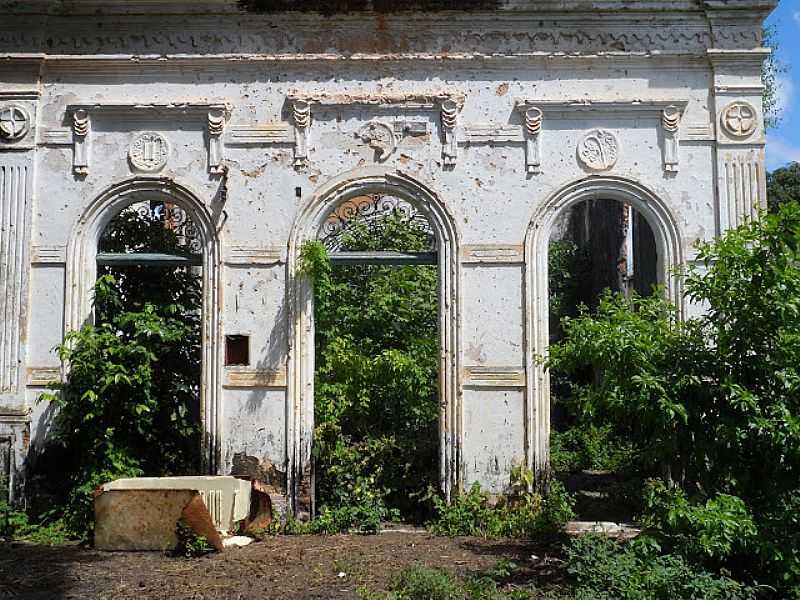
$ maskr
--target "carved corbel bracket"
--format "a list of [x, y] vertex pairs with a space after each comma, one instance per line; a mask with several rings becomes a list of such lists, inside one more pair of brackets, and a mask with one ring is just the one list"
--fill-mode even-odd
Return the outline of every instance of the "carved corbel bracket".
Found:
[[76, 109], [72, 114], [73, 161], [73, 173], [77, 175], [87, 175], [89, 166], [89, 156], [90, 144], [89, 140], [90, 124], [90, 115], [88, 111], [84, 109]]
[[541, 134], [543, 122], [543, 111], [537, 107], [530, 107], [525, 110], [524, 114], [524, 118], [526, 141], [526, 171], [530, 174], [536, 174], [541, 173]]
[[220, 108], [212, 108], [207, 115], [208, 151], [208, 167], [210, 173], [218, 175], [224, 174], [225, 170], [224, 159], [224, 145], [222, 137], [225, 127], [227, 119], [227, 114], [225, 110]]
[[662, 113], [662, 128], [664, 136], [663, 155], [663, 162], [665, 171], [672, 172], [677, 172], [679, 169], [679, 152], [678, 133], [682, 116], [681, 110], [676, 106], [672, 105], [665, 108]]
[[451, 167], [456, 164], [458, 155], [458, 147], [456, 131], [460, 109], [460, 105], [455, 101], [451, 99], [447, 99], [441, 102], [441, 120], [443, 135], [443, 142], [442, 153], [443, 165]]
[[295, 151], [294, 166], [297, 168], [305, 168], [308, 164], [309, 131], [311, 122], [311, 104], [304, 100], [294, 100], [292, 107], [292, 113], [295, 130]]

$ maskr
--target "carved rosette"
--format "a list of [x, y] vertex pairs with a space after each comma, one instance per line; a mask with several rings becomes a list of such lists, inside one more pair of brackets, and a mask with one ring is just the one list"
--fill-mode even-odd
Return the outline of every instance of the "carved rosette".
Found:
[[301, 100], [297, 100], [293, 103], [292, 114], [295, 127], [295, 152], [294, 165], [298, 168], [306, 167], [308, 164], [308, 154], [309, 132], [311, 121], [311, 103]]
[[73, 152], [73, 173], [77, 175], [84, 175], [88, 174], [89, 160], [89, 151], [88, 136], [90, 129], [90, 117], [88, 111], [81, 109], [73, 111], [72, 120]]
[[664, 140], [663, 157], [664, 169], [669, 172], [677, 172], [679, 167], [679, 157], [678, 134], [682, 115], [680, 109], [675, 106], [667, 106], [662, 113], [662, 128], [664, 135]]
[[377, 153], [376, 158], [377, 162], [383, 162], [396, 150], [398, 142], [393, 129], [390, 125], [377, 120], [372, 120], [362, 126], [355, 135], [365, 143]]
[[207, 116], [208, 148], [208, 158], [209, 172], [216, 174], [223, 174], [225, 170], [224, 165], [224, 147], [222, 141], [222, 135], [224, 131], [226, 122], [226, 113], [224, 109], [214, 108], [209, 111]]
[[594, 129], [585, 134], [578, 145], [577, 152], [578, 157], [582, 164], [592, 171], [603, 171], [608, 170], [614, 167], [617, 161], [619, 153], [619, 143], [615, 135], [609, 131], [602, 129]]
[[536, 174], [541, 172], [541, 134], [543, 122], [543, 111], [536, 107], [531, 107], [524, 111], [524, 119], [526, 139], [526, 171], [530, 174]]
[[170, 150], [168, 140], [162, 135], [155, 132], [143, 132], [134, 138], [129, 149], [129, 158], [131, 165], [135, 170], [145, 172], [155, 172], [163, 169], [167, 162]]
[[442, 156], [444, 165], [453, 167], [456, 164], [458, 153], [457, 139], [455, 130], [458, 123], [458, 116], [460, 108], [457, 102], [451, 99], [446, 99], [441, 104], [441, 121], [443, 132], [443, 143]]
[[749, 103], [742, 101], [734, 101], [726, 106], [723, 110], [721, 116], [721, 124], [725, 132], [733, 138], [742, 139], [748, 138], [756, 132], [759, 122], [758, 114], [755, 108]]
[[31, 120], [28, 111], [22, 106], [15, 104], [11, 104], [0, 107], [0, 142], [7, 143], [13, 143], [22, 140], [30, 132]]

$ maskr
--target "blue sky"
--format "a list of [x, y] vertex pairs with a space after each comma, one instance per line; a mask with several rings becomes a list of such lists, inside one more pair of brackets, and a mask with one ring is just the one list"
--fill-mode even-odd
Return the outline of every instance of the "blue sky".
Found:
[[800, 162], [800, 0], [781, 0], [779, 5], [766, 23], [776, 28], [777, 36], [777, 57], [787, 68], [787, 72], [780, 75], [778, 93], [783, 117], [779, 127], [768, 131], [767, 158], [767, 169], [771, 170], [782, 166], [792, 161]]

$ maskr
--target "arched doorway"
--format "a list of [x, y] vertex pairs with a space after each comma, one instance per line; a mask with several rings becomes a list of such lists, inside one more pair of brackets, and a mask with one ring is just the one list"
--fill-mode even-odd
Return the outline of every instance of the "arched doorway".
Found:
[[290, 305], [292, 309], [292, 344], [289, 360], [289, 384], [287, 414], [287, 452], [289, 459], [289, 489], [294, 511], [301, 516], [310, 515], [313, 510], [313, 479], [312, 446], [314, 427], [314, 353], [315, 332], [312, 282], [298, 271], [300, 252], [304, 242], [325, 237], [326, 224], [330, 226], [338, 208], [352, 206], [354, 199], [378, 197], [395, 199], [411, 209], [429, 225], [436, 252], [430, 256], [438, 269], [439, 400], [440, 404], [439, 433], [439, 483], [447, 498], [460, 484], [460, 445], [461, 433], [459, 337], [457, 235], [453, 220], [436, 194], [423, 184], [397, 171], [376, 167], [340, 176], [321, 188], [307, 199], [299, 214], [289, 245]]
[[551, 338], [549, 248], [554, 229], [565, 213], [577, 205], [587, 202], [612, 202], [631, 209], [635, 219], [642, 219], [652, 236], [653, 272], [655, 283], [664, 287], [669, 298], [682, 313], [682, 297], [679, 278], [674, 268], [681, 262], [679, 231], [670, 210], [661, 198], [640, 184], [619, 177], [593, 176], [568, 185], [551, 196], [536, 213], [529, 226], [526, 241], [526, 368], [529, 375], [526, 402], [526, 455], [528, 462], [540, 481], [549, 477], [549, 462], [551, 415], [550, 379], [541, 359], [546, 356]]
[[[219, 304], [218, 291], [218, 242], [211, 216], [198, 197], [182, 186], [168, 179], [158, 178], [135, 178], [111, 187], [93, 201], [78, 221], [67, 249], [67, 288], [65, 314], [66, 331], [77, 330], [86, 322], [94, 319], [92, 291], [99, 275], [113, 272], [123, 277], [126, 270], [130, 273], [144, 269], [168, 269], [181, 271], [188, 282], [196, 281], [196, 291], [199, 295], [199, 314], [195, 316], [199, 331], [199, 363], [196, 390], [186, 390], [200, 397], [195, 408], [201, 431], [197, 453], [202, 471], [215, 474], [219, 468], [221, 440], [221, 417], [219, 404], [218, 375], [219, 354], [218, 333]], [[125, 227], [137, 228], [140, 242], [130, 245]], [[154, 236], [163, 238], [168, 243], [154, 246], [145, 240]], [[152, 282], [152, 291], [159, 289], [157, 276]], [[132, 293], [142, 293], [143, 299], [149, 290], [143, 289]]]

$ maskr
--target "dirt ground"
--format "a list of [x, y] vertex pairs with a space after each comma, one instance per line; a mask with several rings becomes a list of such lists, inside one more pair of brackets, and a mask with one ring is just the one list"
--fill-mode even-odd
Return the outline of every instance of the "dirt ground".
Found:
[[365, 586], [371, 591], [386, 590], [393, 576], [405, 566], [417, 561], [428, 566], [438, 566], [460, 575], [480, 572], [491, 568], [502, 559], [511, 560], [520, 567], [507, 586], [512, 587], [521, 580], [538, 582], [552, 590], [563, 577], [561, 565], [551, 549], [522, 541], [489, 541], [473, 538], [448, 538], [432, 536], [424, 532], [385, 532], [377, 535], [281, 536], [193, 559], [179, 558], [156, 553], [110, 553], [74, 546], [48, 547], [14, 542], [0, 544], [0, 598], [61, 599], [107, 598], [116, 600], [161, 598], [242, 600], [247, 599], [344, 599], [359, 598], [358, 590]]

